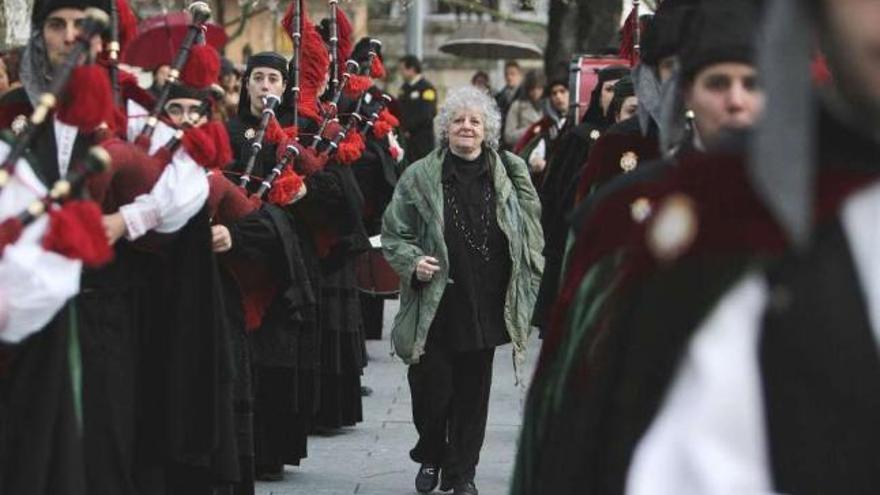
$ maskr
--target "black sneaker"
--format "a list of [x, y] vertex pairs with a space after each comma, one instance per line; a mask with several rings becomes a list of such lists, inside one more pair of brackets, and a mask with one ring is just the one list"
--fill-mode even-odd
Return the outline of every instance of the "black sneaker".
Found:
[[453, 491], [453, 495], [478, 495], [478, 491], [475, 485], [472, 481], [469, 481], [456, 484]]
[[422, 464], [415, 479], [415, 484], [416, 490], [420, 493], [430, 493], [437, 487], [439, 478], [439, 472], [440, 470], [438, 466], [431, 464]]

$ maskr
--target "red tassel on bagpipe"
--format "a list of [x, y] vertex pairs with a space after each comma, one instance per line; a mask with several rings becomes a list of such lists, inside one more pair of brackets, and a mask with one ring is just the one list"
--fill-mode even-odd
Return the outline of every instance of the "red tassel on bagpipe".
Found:
[[372, 80], [367, 76], [355, 75], [351, 75], [344, 91], [345, 95], [351, 98], [358, 98], [372, 86], [373, 84]]
[[[65, 123], [90, 132], [103, 123], [109, 126], [115, 125], [114, 106], [112, 98], [112, 91], [108, 74], [104, 68], [96, 64], [90, 64], [74, 68], [65, 90], [66, 95], [58, 109], [57, 118]], [[77, 95], [73, 99], [72, 95]]]
[[213, 168], [217, 151], [214, 143], [209, 135], [200, 128], [189, 128], [185, 130], [181, 143], [188, 154], [200, 165], [207, 168]]
[[222, 122], [216, 121], [210, 121], [200, 128], [208, 135], [215, 146], [216, 152], [212, 163], [206, 166], [212, 169], [223, 169], [234, 160], [233, 152], [226, 127]]
[[213, 47], [207, 44], [202, 45], [195, 45], [191, 48], [189, 57], [180, 75], [180, 80], [184, 85], [200, 89], [208, 87], [212, 84], [216, 83], [219, 76], [220, 68], [220, 60], [219, 55]]
[[279, 206], [284, 206], [290, 204], [303, 187], [303, 177], [293, 171], [287, 167], [281, 174], [279, 178], [274, 181], [268, 195], [269, 202]]
[[365, 143], [362, 136], [359, 132], [352, 131], [348, 133], [339, 146], [337, 153], [337, 157], [340, 163], [350, 165], [359, 159], [365, 148]]
[[386, 76], [386, 71], [384, 65], [381, 60], [378, 56], [373, 58], [370, 70], [370, 74], [372, 78], [377, 79], [384, 79]]
[[93, 201], [76, 200], [66, 202], [63, 206], [49, 211], [49, 227], [41, 243], [44, 249], [55, 252], [69, 258], [82, 260], [87, 267], [95, 267], [103, 265], [112, 260], [114, 252], [107, 240], [102, 221], [102, 214], [99, 206]]
[[384, 109], [380, 112], [379, 117], [373, 127], [373, 135], [377, 138], [382, 139], [386, 137], [394, 128], [399, 126], [399, 120], [386, 109]]

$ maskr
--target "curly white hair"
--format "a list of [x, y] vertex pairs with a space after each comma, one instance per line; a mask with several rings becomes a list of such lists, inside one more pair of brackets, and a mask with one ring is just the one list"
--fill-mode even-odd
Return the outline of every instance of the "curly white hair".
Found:
[[435, 132], [440, 147], [446, 148], [449, 144], [448, 131], [454, 117], [457, 113], [465, 109], [473, 109], [479, 111], [484, 116], [484, 144], [493, 149], [498, 149], [501, 129], [501, 117], [496, 101], [484, 91], [473, 86], [468, 85], [451, 90], [440, 108], [434, 122]]

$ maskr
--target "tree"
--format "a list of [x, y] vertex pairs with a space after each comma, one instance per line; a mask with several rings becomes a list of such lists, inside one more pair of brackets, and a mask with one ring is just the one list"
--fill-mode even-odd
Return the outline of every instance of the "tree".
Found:
[[545, 72], [550, 76], [557, 76], [567, 71], [567, 66], [573, 55], [580, 53], [589, 53], [600, 54], [612, 43], [619, 29], [622, 7], [621, 0], [549, 0], [549, 24], [548, 37], [545, 55]]

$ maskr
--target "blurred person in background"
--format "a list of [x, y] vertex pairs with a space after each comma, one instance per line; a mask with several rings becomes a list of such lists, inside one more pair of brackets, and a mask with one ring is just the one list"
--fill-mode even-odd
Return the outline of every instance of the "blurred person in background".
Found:
[[542, 104], [542, 99], [544, 95], [544, 76], [537, 71], [533, 70], [526, 74], [519, 97], [512, 103], [507, 114], [504, 127], [504, 143], [506, 147], [513, 148], [522, 137], [531, 125], [541, 119], [543, 115]]
[[471, 85], [480, 89], [484, 90], [487, 94], [491, 94], [491, 89], [489, 75], [484, 71], [480, 70], [473, 75], [471, 79]]

